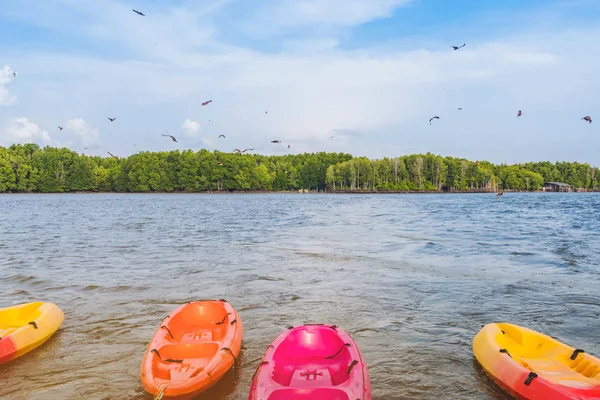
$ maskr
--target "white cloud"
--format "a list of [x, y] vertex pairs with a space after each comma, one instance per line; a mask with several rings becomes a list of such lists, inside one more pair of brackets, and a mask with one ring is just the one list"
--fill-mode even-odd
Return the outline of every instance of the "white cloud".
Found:
[[14, 78], [14, 72], [9, 65], [5, 65], [1, 71], [0, 69], [0, 106], [4, 106], [13, 104], [16, 100], [16, 97], [12, 95], [5, 87], [5, 85], [11, 82]]
[[99, 139], [100, 135], [99, 134], [98, 129], [92, 127], [82, 118], [75, 118], [70, 120], [66, 123], [65, 127], [68, 132], [76, 135], [80, 140], [82, 145], [89, 147], [98, 147], [100, 143]]
[[181, 127], [183, 131], [185, 136], [188, 137], [192, 138], [199, 137], [201, 133], [201, 128], [200, 124], [196, 121], [187, 118], [183, 123]]
[[6, 146], [14, 144], [34, 143], [42, 145], [57, 145], [58, 142], [53, 141], [47, 131], [43, 130], [35, 123], [28, 120], [28, 118], [22, 117], [13, 119], [3, 131], [0, 137], [0, 141]]

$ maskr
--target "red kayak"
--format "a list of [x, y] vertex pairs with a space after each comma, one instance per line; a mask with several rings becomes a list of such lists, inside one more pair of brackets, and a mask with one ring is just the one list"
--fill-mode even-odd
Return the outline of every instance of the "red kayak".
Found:
[[342, 329], [334, 325], [308, 324], [296, 327], [291, 327], [276, 338], [268, 348], [257, 369], [251, 385], [249, 400], [371, 400], [371, 387], [366, 365], [354, 340]]

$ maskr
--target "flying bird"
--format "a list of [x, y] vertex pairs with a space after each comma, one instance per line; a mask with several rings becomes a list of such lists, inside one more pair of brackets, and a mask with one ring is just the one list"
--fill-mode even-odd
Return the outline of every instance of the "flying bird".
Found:
[[17, 77], [17, 75], [18, 75], [16, 71], [12, 71], [12, 73], [13, 77]]
[[269, 111], [265, 111], [265, 114], [269, 113], [267, 112]]
[[226, 138], [225, 135], [221, 134], [217, 137], [219, 138], [223, 137], [221, 138]]
[[438, 119], [439, 121], [440, 117], [439, 116], [435, 116], [429, 119], [430, 126], [431, 124], [433, 119]]
[[459, 110], [459, 111], [464, 109], [461, 107], [460, 107], [456, 109]]
[[588, 123], [592, 123], [592, 120], [590, 116], [586, 116], [581, 119], [584, 120], [588, 122]]
[[271, 143], [280, 143], [283, 141], [279, 140], [272, 140]]
[[522, 116], [522, 112], [520, 109], [517, 114], [517, 118], [518, 117]]
[[141, 16], [145, 16], [145, 14], [141, 12], [134, 9], [132, 9], [132, 11]]
[[458, 46], [450, 46], [454, 49], [452, 50], [460, 50], [458, 49], [462, 48], [466, 46], [466, 43], [462, 44], [464, 45]]
[[118, 157], [107, 151], [108, 154], [112, 157], [116, 159], [118, 159]]
[[200, 105], [205, 106], [212, 102], [212, 100], [207, 100], [209, 101], [202, 102], [202, 104]]
[[254, 149], [252, 148], [249, 148], [242, 150], [241, 153], [245, 153], [247, 151], [251, 151]]
[[60, 130], [61, 130], [65, 129], [61, 126], [58, 126], [59, 131]]
[[114, 122], [116, 119], [116, 117], [113, 118], [109, 117], [108, 116], [108, 120], [111, 122]]
[[291, 146], [289, 143], [287, 147], [289, 150], [291, 147]]
[[162, 134], [162, 136], [166, 137], [170, 137], [174, 142], [177, 142], [176, 138], [174, 136], [166, 134]]
[[239, 149], [235, 149], [234, 152], [236, 154], [241, 154], [241, 150]]

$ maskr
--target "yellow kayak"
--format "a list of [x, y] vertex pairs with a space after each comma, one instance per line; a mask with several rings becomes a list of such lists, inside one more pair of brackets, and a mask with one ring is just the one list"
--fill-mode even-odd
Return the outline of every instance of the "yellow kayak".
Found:
[[0, 364], [7, 362], [20, 356], [36, 348], [48, 340], [60, 327], [64, 319], [64, 315], [61, 309], [56, 305], [52, 303], [42, 302], [33, 302], [0, 309]]
[[551, 400], [583, 399], [596, 400], [600, 399], [600, 360], [581, 349], [571, 347], [551, 337], [527, 328], [507, 323], [492, 323], [484, 326], [474, 338], [473, 349], [475, 356], [487, 374], [502, 388], [518, 399], [539, 400]]

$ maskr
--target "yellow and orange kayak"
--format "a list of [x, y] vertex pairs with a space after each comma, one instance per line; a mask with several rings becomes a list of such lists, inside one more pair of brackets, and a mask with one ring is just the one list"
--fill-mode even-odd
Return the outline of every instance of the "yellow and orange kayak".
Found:
[[187, 303], [172, 311], [162, 322], [148, 346], [141, 365], [141, 380], [145, 390], [149, 393], [163, 399], [190, 399], [207, 390], [219, 381], [236, 362], [241, 350], [243, 331], [242, 321], [234, 308], [226, 300], [207, 300]]
[[571, 347], [551, 337], [521, 326], [505, 323], [491, 323], [483, 327], [473, 340], [473, 350], [475, 356], [487, 374], [501, 387], [517, 399], [538, 400], [600, 399], [600, 360], [582, 350]]
[[21, 356], [30, 351], [36, 348], [48, 340], [60, 327], [64, 319], [64, 315], [60, 308], [53, 303], [43, 302], [33, 302], [0, 309], [0, 364], [7, 362]]

